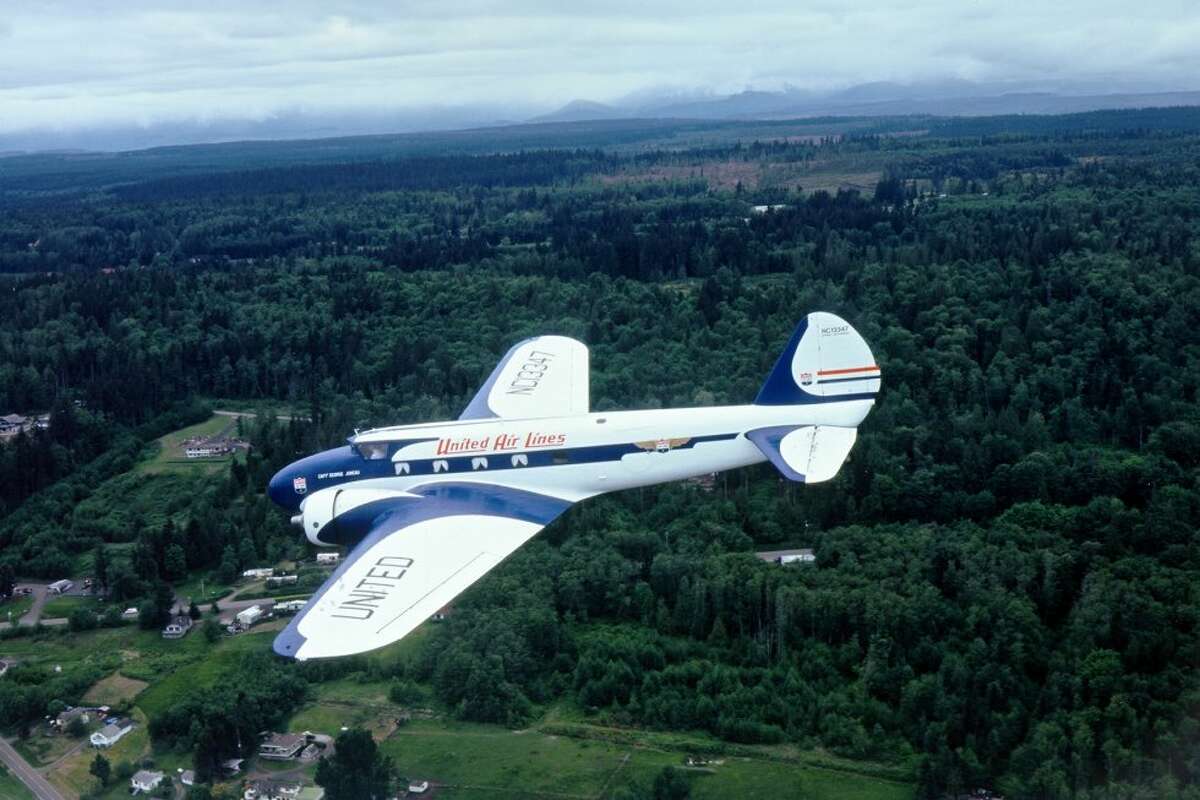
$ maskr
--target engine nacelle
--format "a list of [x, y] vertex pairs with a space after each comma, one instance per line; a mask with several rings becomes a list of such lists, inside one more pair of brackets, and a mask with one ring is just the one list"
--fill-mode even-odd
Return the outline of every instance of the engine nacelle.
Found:
[[306, 536], [313, 544], [326, 545], [337, 543], [322, 539], [322, 535], [339, 516], [366, 504], [385, 500], [406, 498], [419, 499], [419, 497], [408, 493], [390, 490], [333, 486], [318, 491], [307, 497], [301, 504], [301, 513], [292, 519], [303, 527]]

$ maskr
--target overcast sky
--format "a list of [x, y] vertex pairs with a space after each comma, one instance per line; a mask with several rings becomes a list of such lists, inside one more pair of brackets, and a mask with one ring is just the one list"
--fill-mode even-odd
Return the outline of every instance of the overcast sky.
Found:
[[544, 111], [578, 97], [609, 102], [638, 91], [733, 92], [748, 88], [835, 88], [868, 81], [977, 80], [1075, 80], [1119, 88], [1200, 89], [1200, 2], [1155, 0], [770, 0], [766, 2], [617, 0], [589, 3], [555, 0], [404, 2], [150, 2], [143, 0], [23, 3], [0, 3], [0, 131], [219, 118], [261, 119], [277, 113], [480, 105]]

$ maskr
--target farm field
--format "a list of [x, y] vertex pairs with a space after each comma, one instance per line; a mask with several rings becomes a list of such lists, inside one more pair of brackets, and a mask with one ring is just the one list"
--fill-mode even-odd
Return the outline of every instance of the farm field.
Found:
[[[536, 726], [515, 732], [498, 726], [439, 721], [414, 721], [396, 731], [380, 745], [394, 760], [402, 775], [437, 782], [450, 797], [518, 795], [524, 792], [567, 797], [605, 797], [618, 788], [633, 785], [648, 786], [665, 766], [683, 767], [688, 751], [664, 749], [638, 742], [638, 733], [631, 733], [631, 743], [618, 744], [597, 739], [576, 738], [547, 733]], [[693, 797], [804, 797], [816, 800], [856, 798], [867, 800], [906, 800], [915, 796], [913, 785], [827, 769], [740, 756], [714, 759], [720, 762], [704, 768], [685, 770], [693, 779]]]

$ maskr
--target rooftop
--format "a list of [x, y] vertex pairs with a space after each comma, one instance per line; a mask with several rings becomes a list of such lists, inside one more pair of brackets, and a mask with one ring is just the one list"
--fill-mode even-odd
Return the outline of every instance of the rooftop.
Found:
[[809, 548], [802, 548], [800, 549], [793, 549], [770, 551], [762, 551], [754, 553], [757, 557], [765, 561], [774, 562], [782, 557], [793, 556], [812, 556], [815, 552]]

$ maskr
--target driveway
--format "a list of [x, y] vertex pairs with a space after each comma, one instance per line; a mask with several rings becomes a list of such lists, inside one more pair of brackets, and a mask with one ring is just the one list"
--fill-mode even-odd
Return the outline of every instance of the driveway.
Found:
[[[16, 588], [29, 588], [34, 601], [30, 608], [15, 624], [26, 627], [31, 627], [40, 624], [44, 626], [59, 626], [68, 624], [68, 619], [64, 618], [40, 619], [43, 609], [50, 595], [46, 584], [18, 583]], [[0, 630], [5, 630], [12, 627], [12, 623], [0, 622]], [[67, 594], [78, 594], [82, 596], [87, 596], [88, 592], [71, 592]]]
[[51, 785], [46, 779], [24, 760], [16, 750], [4, 739], [0, 737], [0, 759], [17, 778], [27, 787], [37, 800], [67, 800], [67, 798]]
[[37, 624], [47, 599], [48, 591], [47, 586], [43, 584], [19, 584], [17, 588], [31, 588], [34, 600], [33, 604], [27, 613], [19, 619], [19, 624], [25, 626], [32, 626]]

